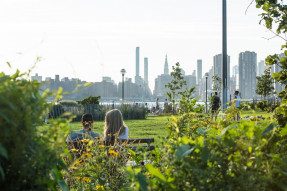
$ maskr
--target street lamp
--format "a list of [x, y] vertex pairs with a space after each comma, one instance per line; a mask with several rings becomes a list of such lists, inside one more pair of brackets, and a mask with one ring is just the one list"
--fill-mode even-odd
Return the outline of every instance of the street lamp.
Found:
[[122, 102], [124, 102], [124, 76], [126, 72], [126, 70], [125, 69], [121, 69], [121, 71], [120, 71], [122, 75]]
[[205, 107], [206, 114], [208, 110], [207, 107], [207, 99], [208, 91], [207, 93], [208, 83], [207, 85], [208, 81], [208, 78], [209, 74], [207, 73], [205, 73], [206, 85], [206, 96], [205, 105], [206, 109]]
[[227, 74], [228, 70], [227, 65], [227, 10], [226, 12], [227, 7], [226, 0], [222, 0], [222, 64], [222, 83], [223, 87], [222, 92], [222, 108], [223, 110], [227, 108]]

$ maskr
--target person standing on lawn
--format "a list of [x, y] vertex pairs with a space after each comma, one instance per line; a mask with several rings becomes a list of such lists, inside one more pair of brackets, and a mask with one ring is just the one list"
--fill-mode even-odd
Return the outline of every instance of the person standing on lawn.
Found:
[[212, 96], [211, 104], [211, 108], [212, 118], [215, 117], [215, 121], [217, 119], [217, 115], [221, 104], [221, 101], [219, 97], [217, 91], [216, 93], [215, 91], [214, 96]]

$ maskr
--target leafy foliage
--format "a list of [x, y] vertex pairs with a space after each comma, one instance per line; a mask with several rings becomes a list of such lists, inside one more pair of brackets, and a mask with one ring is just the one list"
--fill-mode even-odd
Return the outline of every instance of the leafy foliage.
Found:
[[268, 190], [272, 189], [279, 190], [283, 190], [287, 188], [285, 170], [287, 166], [286, 161], [287, 157], [286, 152], [286, 129], [278, 129], [276, 125], [272, 123], [268, 124], [267, 122], [257, 118], [251, 120], [241, 121], [240, 123], [234, 122], [224, 123], [211, 121], [211, 119], [202, 114], [195, 114], [189, 113], [172, 119], [169, 128], [169, 136], [164, 147], [160, 150], [160, 159], [155, 158], [152, 164], [141, 168], [138, 173], [143, 174], [150, 190]]
[[274, 89], [273, 80], [271, 74], [271, 67], [269, 67], [263, 72], [265, 73], [261, 76], [256, 76], [257, 80], [256, 93], [259, 95], [263, 96], [264, 99], [272, 93]]
[[286, 24], [287, 16], [287, 7], [283, 0], [256, 0], [256, 4], [257, 8], [260, 8], [264, 11], [261, 15], [261, 23], [263, 20], [267, 29], [271, 30], [276, 26], [276, 31], [272, 33], [284, 40], [284, 44], [282, 46], [283, 55], [279, 57], [280, 56], [276, 54], [268, 56], [265, 61], [267, 65], [275, 65], [280, 68], [280, 71], [272, 74], [272, 76], [275, 80], [277, 82], [281, 84], [285, 87], [283, 91], [278, 94], [282, 101], [280, 107], [276, 108], [275, 112], [275, 116], [278, 122], [281, 126], [285, 126], [287, 123], [287, 39], [282, 36], [286, 34], [287, 30], [287, 22]]
[[35, 81], [29, 81], [25, 80], [26, 76], [18, 71], [11, 76], [0, 73], [0, 132], [0, 178], [1, 176], [0, 185], [1, 189], [6, 190], [36, 190], [57, 189], [57, 184], [59, 179], [52, 179], [52, 171], [56, 172], [64, 166], [61, 157], [63, 144], [63, 140], [58, 137], [58, 132], [64, 130], [58, 128], [63, 126], [64, 121], [52, 122], [46, 130], [40, 133], [38, 132], [39, 124], [41, 126], [48, 111], [49, 106], [46, 101], [46, 97], [49, 95], [46, 91], [41, 95], [39, 90], [40, 84]]
[[[196, 101], [193, 97], [193, 94], [195, 87], [189, 88], [188, 89], [187, 84], [182, 73], [182, 70], [179, 63], [177, 62], [175, 66], [172, 66], [172, 71], [171, 73], [172, 79], [170, 83], [166, 84], [166, 87], [170, 90], [167, 93], [168, 98], [171, 103], [172, 103], [172, 109], [174, 114], [175, 112], [175, 105], [177, 100], [179, 100], [179, 106], [180, 110], [179, 111], [180, 113], [184, 113], [193, 111], [195, 104], [196, 106]], [[200, 111], [200, 106], [199, 109]]]
[[220, 77], [216, 75], [212, 76], [213, 91], [220, 92], [222, 88], [222, 81]]
[[98, 105], [100, 100], [100, 96], [91, 96], [89, 97], [84, 99], [80, 101], [77, 102], [80, 104], [85, 105], [89, 105], [93, 104]]

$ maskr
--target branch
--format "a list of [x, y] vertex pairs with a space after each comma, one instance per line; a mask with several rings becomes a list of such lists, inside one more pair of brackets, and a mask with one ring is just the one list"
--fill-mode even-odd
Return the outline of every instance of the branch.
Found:
[[252, 0], [248, 6], [245, 11], [245, 15], [246, 15], [249, 8], [253, 3], [255, 0]]
[[276, 35], [269, 38], [265, 37], [261, 37], [266, 40], [270, 40], [278, 36]]
[[285, 38], [282, 36], [281, 36], [277, 33], [270, 29], [269, 30], [266, 26], [266, 25], [263, 24], [264, 28], [265, 26], [269, 31], [275, 35], [275, 36], [269, 38], [263, 37], [261, 37], [267, 40], [274, 39], [272, 38], [278, 37], [284, 40], [285, 41], [287, 41], [287, 38]]
[[[272, 30], [270, 29], [268, 30], [271, 32], [276, 36], [284, 40], [285, 41], [287, 41], [287, 39], [281, 36]], [[264, 26], [266, 27], [265, 24]]]

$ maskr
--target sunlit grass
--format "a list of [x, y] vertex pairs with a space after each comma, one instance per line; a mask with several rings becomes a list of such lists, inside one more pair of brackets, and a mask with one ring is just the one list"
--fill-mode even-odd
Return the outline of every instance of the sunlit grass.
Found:
[[[129, 137], [132, 138], [155, 138], [155, 140], [156, 144], [160, 143], [167, 135], [167, 131], [166, 127], [170, 116], [154, 116], [152, 117], [148, 117], [147, 119], [143, 120], [125, 120], [125, 122], [129, 129]], [[94, 131], [103, 135], [104, 122], [102, 121], [95, 121], [93, 125], [93, 131]], [[70, 128], [71, 126], [71, 130], [79, 130], [82, 128], [80, 122], [74, 122], [76, 123], [71, 123]]]

